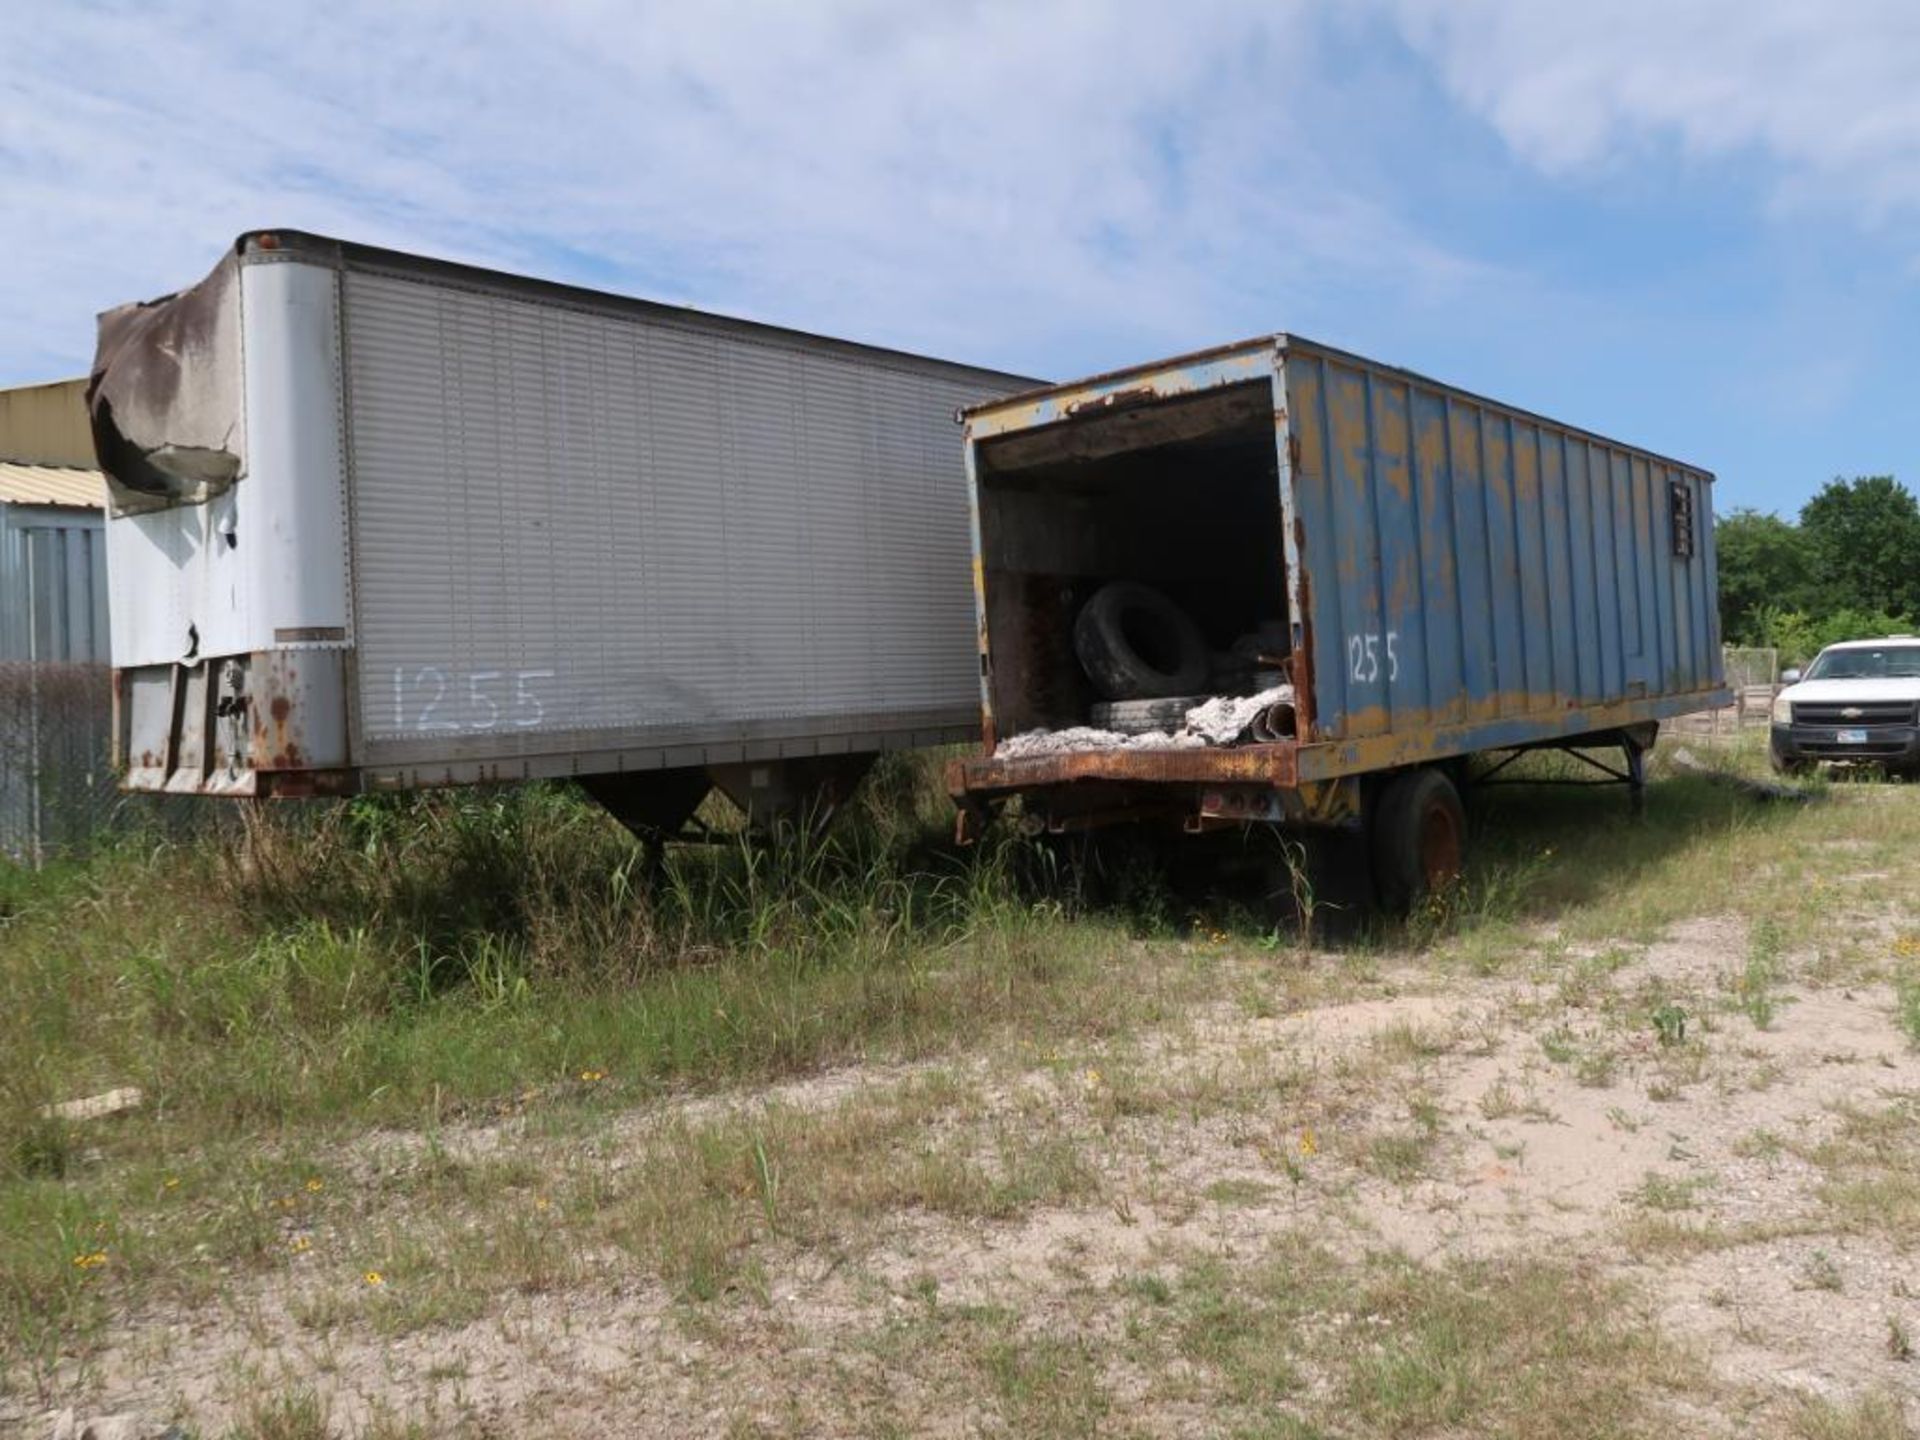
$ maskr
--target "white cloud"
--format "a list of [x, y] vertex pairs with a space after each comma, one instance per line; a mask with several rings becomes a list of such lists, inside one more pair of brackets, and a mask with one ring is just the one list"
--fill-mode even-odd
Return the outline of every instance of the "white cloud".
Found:
[[1418, 303], [1485, 280], [1483, 268], [1420, 236], [1388, 197], [1359, 189], [1302, 137], [1327, 80], [1315, 73], [1316, 18], [1300, 5], [1259, 0], [1203, 6], [978, 0], [906, 7], [877, 0], [639, 5], [593, 0], [545, 5], [344, 0], [325, 6], [13, 6], [0, 22], [0, 199], [7, 217], [8, 284], [0, 293], [0, 367], [19, 376], [83, 362], [95, 309], [192, 281], [240, 229], [291, 225], [549, 274], [604, 260], [588, 280], [856, 336], [1018, 366], [1127, 358], [1290, 321], [1288, 299], [1350, 284]]
[[1837, 222], [1880, 226], [1911, 219], [1920, 197], [1920, 7], [1908, 0], [1584, 0], [1580, 3], [1517, 3], [1513, 0], [1395, 0], [1408, 41], [1436, 64], [1453, 94], [1488, 120], [1516, 152], [1548, 173], [1571, 175], [1628, 166], [1652, 146], [1667, 145], [1696, 160], [1763, 159], [1775, 202], [1796, 212], [1828, 208]]

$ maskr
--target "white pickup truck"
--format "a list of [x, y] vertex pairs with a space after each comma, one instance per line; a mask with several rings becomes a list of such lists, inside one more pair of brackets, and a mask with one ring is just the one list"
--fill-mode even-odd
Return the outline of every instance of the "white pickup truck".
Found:
[[1822, 762], [1871, 763], [1891, 771], [1920, 772], [1920, 636], [1900, 635], [1840, 643], [1824, 648], [1803, 673], [1791, 670], [1782, 673], [1787, 684], [1772, 706], [1770, 754], [1774, 770], [1783, 774], [1803, 774]]

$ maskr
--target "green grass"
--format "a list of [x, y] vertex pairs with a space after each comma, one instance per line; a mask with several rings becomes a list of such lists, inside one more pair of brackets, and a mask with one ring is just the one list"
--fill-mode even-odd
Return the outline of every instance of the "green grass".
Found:
[[1696, 1176], [1675, 1177], [1648, 1172], [1632, 1198], [1637, 1205], [1649, 1210], [1667, 1212], [1687, 1211], [1696, 1208], [1701, 1192], [1711, 1188], [1712, 1182], [1708, 1177]]
[[58, 1174], [64, 1140], [28, 1123], [44, 1104], [127, 1083], [144, 1088], [150, 1110], [176, 1124], [246, 1131], [323, 1121], [408, 1122], [597, 1070], [619, 1091], [771, 1075], [887, 1050], [915, 1054], [941, 1044], [957, 1024], [1053, 1009], [1046, 993], [1067, 996], [1089, 1026], [1126, 1002], [1085, 985], [1102, 927], [1066, 924], [1059, 907], [1020, 892], [1006, 848], [959, 857], [882, 848], [858, 830], [841, 846], [676, 853], [658, 895], [639, 892], [635, 848], [609, 820], [567, 794], [537, 789], [335, 810], [306, 822], [256, 825], [243, 840], [182, 850], [124, 851], [98, 860], [80, 893], [26, 906], [8, 922], [0, 988], [0, 1051], [28, 1059], [0, 1080], [0, 1116], [17, 1168]]
[[1897, 944], [1898, 966], [1894, 978], [1897, 1023], [1915, 1049], [1920, 1051], [1920, 942], [1908, 936]]
[[1639, 1321], [1623, 1292], [1571, 1269], [1545, 1263], [1421, 1265], [1391, 1254], [1346, 1262], [1296, 1236], [1250, 1264], [1229, 1266], [1211, 1258], [1189, 1263], [1166, 1301], [1150, 1293], [1141, 1302], [1153, 1317], [1150, 1338], [1171, 1329], [1178, 1356], [1248, 1416], [1283, 1414], [1294, 1429], [1263, 1433], [1388, 1435], [1609, 1436], [1659, 1433], [1658, 1400], [1665, 1389], [1699, 1381], [1693, 1361]]
[[[1703, 913], [1749, 915], [1749, 958], [1734, 997], [1756, 1027], [1775, 1021], [1782, 956], [1894, 986], [1902, 1024], [1920, 1045], [1920, 980], [1912, 949], [1854, 946], [1835, 917], [1873, 899], [1848, 887], [1860, 855], [1910, 885], [1920, 817], [1909, 804], [1766, 805], [1690, 776], [1660, 784], [1639, 822], [1615, 793], [1497, 791], [1474, 808], [1478, 860], [1465, 885], [1408, 925], [1370, 924], [1309, 961], [1244, 892], [1222, 882], [1184, 888], [1154, 846], [1123, 846], [1076, 869], [1002, 831], [970, 853], [945, 844], [948, 815], [929, 764], [890, 761], [852, 822], [824, 843], [676, 851], [651, 891], [632, 840], [564, 786], [452, 793], [286, 809], [179, 844], [132, 840], [37, 875], [0, 872], [0, 1387], [49, 1396], [112, 1326], [152, 1304], [208, 1305], [259, 1281], [299, 1280], [301, 1323], [319, 1339], [339, 1324], [389, 1336], [481, 1318], [502, 1296], [569, 1290], [610, 1256], [691, 1307], [763, 1294], [776, 1259], [797, 1249], [828, 1271], [891, 1216], [1001, 1224], [1052, 1207], [1233, 1214], [1299, 1200], [1311, 1132], [1338, 1162], [1404, 1187], [1431, 1172], [1449, 1138], [1425, 1084], [1472, 1036], [1423, 1025], [1390, 1026], [1346, 1069], [1310, 1070], [1284, 1052], [1168, 1071], [1134, 1038], [1220, 1002], [1266, 1018], [1430, 975], [1565, 972], [1576, 1023], [1540, 1014], [1541, 1050], [1587, 1084], [1608, 1085], [1629, 1046], [1661, 1094], [1700, 1079], [1712, 998], [1614, 981], [1674, 921]], [[1571, 1434], [1638, 1433], [1641, 1398], [1583, 1391], [1582, 1375], [1663, 1383], [1672, 1355], [1612, 1328], [1620, 1297], [1585, 1276], [1554, 1269], [1412, 1271], [1299, 1256], [1302, 1273], [1225, 1280], [1163, 1266], [1135, 1288], [1143, 1354], [1157, 1356], [1153, 1314], [1206, 1397], [1245, 1407], [1226, 1434], [1526, 1434], [1520, 1403], [1563, 1415], [1526, 1377], [1563, 1364], [1590, 1414], [1563, 1411]], [[912, 1344], [952, 1337], [970, 1358], [961, 1372], [1013, 1433], [1124, 1432], [1129, 1412], [1110, 1352], [930, 1296]], [[1916, 1234], [1911, 1111], [1849, 1116], [1820, 1154], [1825, 1208], [1837, 1227]], [[1144, 1121], [1229, 1121], [1274, 1174], [1144, 1195], [1110, 1182], [1108, 1147]], [[726, 1092], [838, 1065], [931, 1061], [844, 1106], [737, 1103]], [[959, 1063], [1001, 1050], [1052, 1067], [1058, 1095], [996, 1094]], [[43, 1106], [122, 1085], [142, 1087], [144, 1106], [112, 1120], [61, 1124]], [[1677, 1252], [1711, 1238], [1685, 1230], [1678, 1190], [1646, 1193], [1636, 1225]], [[692, 1090], [715, 1094], [713, 1106], [637, 1131], [635, 1107]], [[309, 1404], [298, 1394], [238, 1432], [298, 1435]], [[1405, 1111], [1358, 1123], [1348, 1093], [1389, 1084]], [[1547, 1315], [1546, 1293], [1600, 1308], [1585, 1340]], [[457, 1138], [499, 1122], [512, 1148], [474, 1155]], [[1336, 1351], [1313, 1338], [1329, 1316], [1368, 1341]], [[1489, 1091], [1484, 1115], [1534, 1115], [1524, 1095]], [[369, 1133], [391, 1128], [412, 1148], [387, 1158]], [[1298, 1397], [1307, 1372], [1334, 1376], [1310, 1404]]]
[[1774, 988], [1780, 977], [1782, 942], [1781, 926], [1771, 918], [1761, 917], [1751, 925], [1746, 966], [1735, 987], [1739, 1004], [1757, 1030], [1770, 1029], [1778, 1009]]
[[[1622, 793], [1612, 790], [1495, 789], [1476, 799], [1471, 815], [1474, 859], [1466, 887], [1478, 897], [1423, 939], [1444, 940], [1448, 959], [1480, 972], [1493, 972], [1536, 949], [1524, 933], [1528, 928], [1551, 922], [1563, 939], [1608, 948], [1649, 944], [1676, 920], [1707, 911], [1730, 911], [1773, 923], [1783, 948], [1832, 936], [1818, 909], [1860, 857], [1823, 852], [1821, 844], [1832, 839], [1870, 847], [1876, 863], [1897, 869], [1918, 825], [1911, 805], [1869, 803], [1885, 789], [1866, 786], [1868, 804], [1841, 796], [1803, 805], [1760, 802], [1735, 788], [1671, 768], [1665, 748], [1653, 757], [1645, 814], [1633, 817]], [[1700, 759], [1732, 774], [1765, 776], [1764, 735], [1711, 754], [1695, 739], [1681, 741]], [[1526, 762], [1508, 774], [1558, 773], [1551, 756]]]
[[1883, 1235], [1905, 1250], [1920, 1236], [1920, 1098], [1907, 1094], [1873, 1110], [1854, 1105], [1839, 1107], [1840, 1125], [1833, 1135], [1804, 1153], [1825, 1175], [1818, 1192], [1836, 1226], [1850, 1230]]
[[[209, 1256], [223, 1267], [282, 1264], [287, 1220], [332, 1203], [301, 1188], [314, 1160], [342, 1137], [379, 1125], [423, 1130], [524, 1112], [606, 1114], [667, 1089], [773, 1078], [840, 1063], [922, 1057], [999, 1032], [1094, 1038], [1151, 1018], [1182, 983], [1140, 956], [1124, 985], [1110, 984], [1114, 953], [1129, 954], [1125, 923], [1071, 916], [1028, 878], [1034, 856], [1006, 837], [962, 855], [935, 844], [884, 780], [879, 813], [857, 818], [829, 843], [676, 851], [657, 891], [639, 885], [638, 847], [600, 811], [563, 789], [532, 787], [275, 811], [239, 830], [178, 846], [128, 843], [29, 882], [10, 871], [0, 935], [0, 1053], [19, 1060], [0, 1071], [0, 1373], [45, 1378], [130, 1295], [206, 1294]], [[1018, 1171], [988, 1183], [958, 1173], [920, 1177], [990, 1214], [1058, 1181]], [[142, 1109], [117, 1119], [69, 1124], [44, 1118], [49, 1104], [128, 1084], [142, 1088]], [[104, 1260], [77, 1268], [102, 1222]], [[911, 770], [891, 777], [896, 790], [920, 784]]]
[[1852, 1401], [1833, 1401], [1811, 1398], [1802, 1402], [1791, 1422], [1791, 1434], [1795, 1440], [1910, 1440], [1912, 1405], [1894, 1391], [1878, 1391]]

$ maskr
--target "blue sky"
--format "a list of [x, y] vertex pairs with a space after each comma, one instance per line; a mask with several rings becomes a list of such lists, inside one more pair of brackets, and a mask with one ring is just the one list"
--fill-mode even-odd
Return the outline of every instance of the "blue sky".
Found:
[[1061, 379], [1277, 328], [1296, 330], [1710, 467], [1721, 477], [1717, 503], [1792, 511], [1831, 475], [1887, 472], [1920, 483], [1912, 380], [1920, 348], [1920, 5], [1900, 2], [1385, 0], [1312, 3], [809, 0], [784, 4], [335, 0], [323, 8], [170, 3], [0, 6], [1, 384], [83, 371], [97, 310], [190, 283], [243, 228], [298, 226]]

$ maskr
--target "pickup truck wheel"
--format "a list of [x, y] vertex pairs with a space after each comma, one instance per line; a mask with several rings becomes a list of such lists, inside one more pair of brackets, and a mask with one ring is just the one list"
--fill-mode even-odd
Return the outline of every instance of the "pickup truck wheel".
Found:
[[1210, 656], [1204, 636], [1192, 619], [1163, 593], [1138, 582], [1116, 581], [1103, 586], [1085, 603], [1075, 621], [1073, 637], [1074, 650], [1093, 685], [1104, 699], [1119, 701], [1186, 696], [1206, 691]]
[[1371, 847], [1376, 891], [1383, 907], [1394, 913], [1406, 915], [1423, 896], [1446, 887], [1460, 875], [1464, 863], [1466, 831], [1464, 810], [1455, 786], [1438, 769], [1424, 768], [1396, 775], [1378, 795], [1372, 818]]

